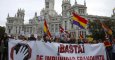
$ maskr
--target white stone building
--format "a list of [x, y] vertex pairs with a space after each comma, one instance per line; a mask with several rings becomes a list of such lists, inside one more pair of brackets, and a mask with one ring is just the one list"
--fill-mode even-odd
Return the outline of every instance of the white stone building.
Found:
[[63, 0], [62, 3], [62, 14], [60, 15], [59, 16], [55, 10], [54, 11], [55, 0], [45, 0], [45, 8], [42, 9], [40, 13], [40, 17], [39, 15], [38, 17], [36, 12], [35, 15], [32, 19], [29, 20], [29, 24], [24, 24], [24, 14], [25, 16], [24, 10], [19, 9], [17, 12], [17, 13], [14, 17], [10, 17], [8, 13], [8, 15], [6, 25], [6, 33], [10, 34], [9, 35], [13, 34], [14, 35], [27, 34], [25, 35], [30, 34], [44, 35], [43, 34], [43, 26], [44, 18], [45, 18], [48, 24], [49, 29], [52, 34], [53, 35], [58, 32], [59, 32], [59, 25], [63, 25], [61, 26], [66, 30], [75, 34], [76, 38], [78, 38], [80, 33], [82, 33], [85, 38], [86, 34], [89, 34], [87, 29], [81, 29], [77, 26], [72, 24], [72, 18], [71, 20], [72, 12], [76, 12], [81, 16], [87, 19], [88, 20], [99, 20], [97, 19], [104, 20], [115, 20], [115, 8], [113, 11], [113, 15], [110, 17], [101, 16], [89, 15], [87, 12], [87, 8], [86, 3], [84, 0], [84, 5], [78, 4], [76, 0], [75, 0], [75, 4], [72, 6], [70, 2], [70, 0]]

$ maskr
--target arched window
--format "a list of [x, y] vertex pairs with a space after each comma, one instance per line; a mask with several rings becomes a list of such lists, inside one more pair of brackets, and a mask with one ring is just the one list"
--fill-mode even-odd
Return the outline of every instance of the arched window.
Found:
[[49, 2], [46, 2], [46, 8], [49, 8]]

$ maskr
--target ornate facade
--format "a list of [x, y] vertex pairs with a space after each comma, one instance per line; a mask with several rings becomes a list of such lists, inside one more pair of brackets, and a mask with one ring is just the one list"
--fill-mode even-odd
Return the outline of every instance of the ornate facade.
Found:
[[89, 15], [87, 12], [87, 8], [86, 3], [84, 0], [84, 5], [78, 4], [76, 0], [75, 0], [75, 4], [72, 6], [70, 2], [70, 0], [63, 0], [62, 3], [62, 14], [60, 15], [59, 16], [55, 10], [54, 11], [55, 0], [45, 0], [45, 8], [42, 9], [40, 13], [40, 17], [39, 15], [38, 17], [36, 12], [35, 15], [32, 19], [29, 20], [29, 24], [24, 24], [24, 14], [25, 16], [24, 10], [19, 9], [17, 13], [14, 17], [10, 17], [8, 13], [8, 15], [6, 25], [6, 34], [7, 32], [10, 36], [11, 34], [15, 35], [26, 34], [24, 35], [31, 34], [43, 35], [43, 26], [44, 20], [45, 18], [48, 24], [49, 29], [52, 34], [52, 35], [56, 35], [54, 34], [59, 32], [59, 25], [60, 25], [66, 30], [72, 33], [78, 38], [80, 36], [78, 35], [82, 33], [84, 37], [88, 34], [89, 34], [87, 29], [81, 29], [77, 26], [72, 24], [72, 18], [71, 20], [72, 12], [75, 12], [81, 16], [87, 19], [88, 20], [97, 20], [99, 19], [103, 21], [104, 20], [115, 20], [115, 9], [113, 9], [113, 15], [110, 17], [101, 16]]

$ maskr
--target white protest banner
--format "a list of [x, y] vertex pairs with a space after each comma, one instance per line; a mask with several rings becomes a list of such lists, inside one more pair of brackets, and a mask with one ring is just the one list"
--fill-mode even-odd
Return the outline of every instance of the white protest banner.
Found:
[[10, 40], [9, 43], [9, 60], [107, 60], [106, 55], [105, 48], [103, 43], [95, 44], [70, 44], [56, 43], [51, 42], [53, 43], [51, 43], [47, 42], [47, 43], [40, 41], [30, 41], [14, 40]]

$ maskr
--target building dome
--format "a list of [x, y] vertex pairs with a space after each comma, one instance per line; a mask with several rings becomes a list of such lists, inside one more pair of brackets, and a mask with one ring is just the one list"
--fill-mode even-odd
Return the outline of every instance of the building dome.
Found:
[[55, 10], [49, 10], [48, 14], [53, 17], [57, 16], [57, 14]]

